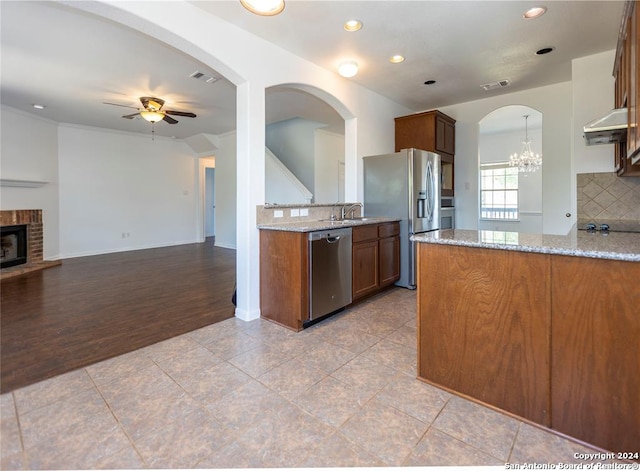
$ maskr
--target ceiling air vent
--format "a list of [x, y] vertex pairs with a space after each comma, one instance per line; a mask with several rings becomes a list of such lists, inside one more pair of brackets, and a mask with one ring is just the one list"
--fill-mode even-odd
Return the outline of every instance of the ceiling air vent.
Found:
[[220, 77], [212, 76], [208, 76], [203, 73], [199, 71], [196, 71], [189, 75], [189, 77], [208, 83], [214, 83], [218, 81]]
[[482, 88], [486, 91], [488, 91], [506, 87], [511, 85], [511, 84], [510, 80], [506, 79], [482, 85]]

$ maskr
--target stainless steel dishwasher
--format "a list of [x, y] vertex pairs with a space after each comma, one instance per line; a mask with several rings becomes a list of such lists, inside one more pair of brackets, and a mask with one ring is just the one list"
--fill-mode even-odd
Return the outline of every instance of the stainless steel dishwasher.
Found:
[[352, 228], [341, 228], [329, 230], [310, 232], [308, 237], [309, 251], [309, 319], [306, 324], [312, 323], [322, 317], [340, 309], [352, 302]]

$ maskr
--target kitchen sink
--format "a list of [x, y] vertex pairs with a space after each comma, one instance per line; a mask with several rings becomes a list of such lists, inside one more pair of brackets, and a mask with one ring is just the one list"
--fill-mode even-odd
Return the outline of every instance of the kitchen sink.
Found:
[[368, 221], [370, 218], [366, 217], [354, 217], [350, 218], [347, 218], [338, 220], [334, 220], [328, 219], [321, 220], [321, 222], [327, 222], [338, 225], [351, 223], [358, 222]]

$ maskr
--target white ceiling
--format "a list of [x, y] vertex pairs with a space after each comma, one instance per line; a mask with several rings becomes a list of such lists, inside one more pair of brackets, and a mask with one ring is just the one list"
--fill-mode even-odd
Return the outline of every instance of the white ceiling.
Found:
[[[284, 13], [275, 17], [259, 17], [244, 10], [237, 1], [193, 1], [195, 5], [332, 71], [343, 58], [355, 59], [360, 65], [360, 72], [352, 80], [414, 110], [419, 111], [571, 80], [571, 59], [615, 49], [624, 1], [547, 1], [548, 13], [536, 20], [523, 20], [522, 13], [536, 2], [522, 1], [288, 1]], [[183, 53], [133, 30], [53, 2], [0, 1], [1, 30], [1, 103], [34, 114], [33, 103], [41, 103], [47, 107], [37, 114], [59, 122], [144, 133], [150, 132], [150, 124], [140, 118], [127, 120], [120, 117], [136, 110], [102, 104], [108, 102], [137, 107], [139, 96], [156, 96], [166, 100], [165, 108], [197, 113], [197, 119], [179, 117], [176, 126], [162, 122], [155, 125], [156, 134], [186, 138], [200, 133], [217, 134], [235, 129], [235, 87], [223, 78], [212, 84], [188, 77], [196, 69], [208, 76], [220, 76], [217, 72]], [[267, 123], [300, 116], [329, 124], [334, 129], [341, 129], [339, 117], [329, 106], [306, 94], [295, 90], [277, 89], [267, 92]], [[350, 34], [341, 28], [345, 20], [355, 17], [364, 22], [363, 30]], [[488, 92], [481, 89], [482, 84], [509, 78], [512, 86]], [[407, 58], [403, 64], [389, 64], [388, 57], [399, 52]], [[550, 46], [556, 48], [551, 54], [536, 57], [535, 50]], [[427, 79], [437, 80], [433, 86], [423, 85]], [[161, 7], [162, 2], [148, 2], [151, 6]]]

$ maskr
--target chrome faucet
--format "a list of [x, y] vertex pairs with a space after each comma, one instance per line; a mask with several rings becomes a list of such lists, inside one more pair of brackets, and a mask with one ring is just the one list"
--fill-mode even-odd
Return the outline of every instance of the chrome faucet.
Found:
[[351, 205], [345, 210], [346, 205], [343, 205], [341, 211], [341, 219], [345, 219], [349, 213], [350, 211], [351, 213], [351, 218], [354, 218], [353, 213], [356, 207], [360, 207], [361, 209], [361, 214], [363, 210], [363, 204], [359, 202]]
[[[331, 221], [335, 221], [337, 219], [335, 214], [335, 210], [336, 206], [340, 204], [340, 203], [338, 200], [337, 202], [333, 204], [330, 219]], [[344, 209], [344, 206], [343, 207]]]

